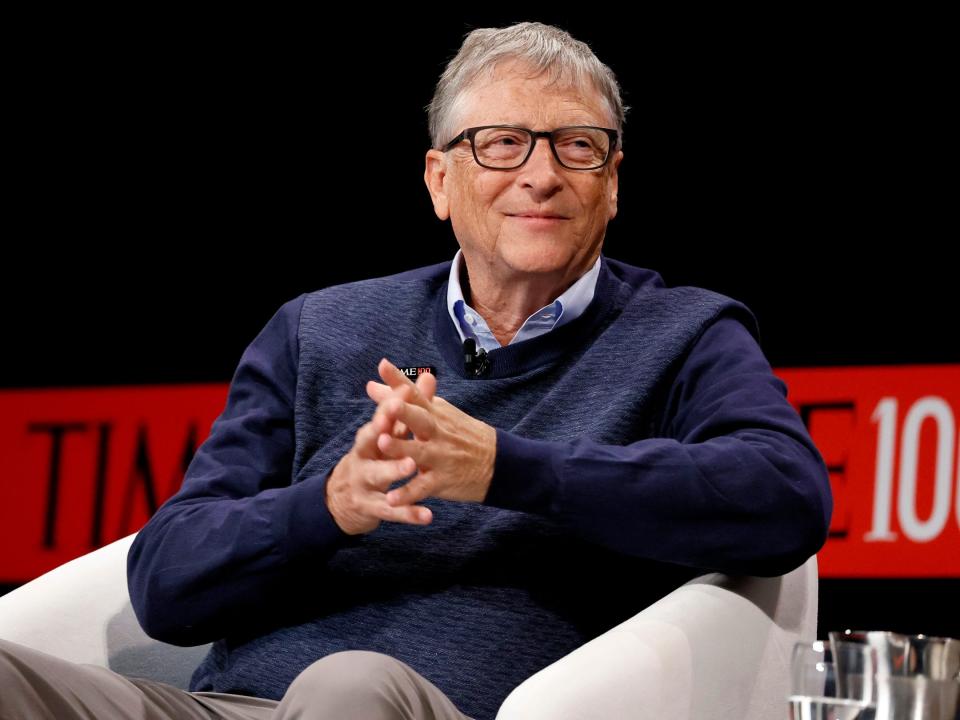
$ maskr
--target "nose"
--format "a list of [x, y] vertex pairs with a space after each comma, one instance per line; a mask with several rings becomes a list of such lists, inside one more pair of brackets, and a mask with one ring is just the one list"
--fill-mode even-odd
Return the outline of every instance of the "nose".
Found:
[[539, 154], [545, 158], [558, 168], [562, 167], [557, 162], [550, 145], [549, 139], [545, 137], [539, 137], [535, 139], [534, 146], [530, 156], [524, 165], [526, 166], [536, 162]]
[[551, 150], [548, 138], [544, 137], [538, 137], [535, 142], [530, 156], [519, 170], [520, 174], [518, 179], [524, 187], [529, 187], [539, 194], [552, 195], [558, 190], [563, 181], [562, 168]]

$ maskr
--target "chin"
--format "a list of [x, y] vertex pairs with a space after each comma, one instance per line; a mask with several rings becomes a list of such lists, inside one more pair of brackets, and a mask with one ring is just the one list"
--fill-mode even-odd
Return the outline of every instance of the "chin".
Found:
[[523, 272], [548, 273], [561, 271], [567, 267], [573, 258], [570, 250], [558, 247], [554, 244], [530, 243], [522, 247], [514, 248], [504, 256], [505, 263], [515, 270]]

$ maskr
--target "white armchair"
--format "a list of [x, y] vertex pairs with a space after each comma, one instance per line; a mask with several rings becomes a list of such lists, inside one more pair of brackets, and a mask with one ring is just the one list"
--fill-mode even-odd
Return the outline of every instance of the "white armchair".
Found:
[[209, 644], [185, 648], [157, 641], [146, 635], [135, 616], [128, 594], [126, 570], [127, 554], [136, 532], [66, 563], [1, 597], [0, 602], [0, 638], [7, 639], [73, 662], [95, 664], [125, 675], [161, 681], [186, 689], [193, 671], [206, 654]]
[[[816, 638], [817, 600], [817, 562], [815, 557], [781, 578], [734, 577], [713, 573], [693, 579], [652, 605], [528, 678], [508, 696], [496, 720], [575, 718], [579, 720], [657, 719], [690, 720], [765, 720], [785, 716], [790, 654], [794, 642]], [[184, 688], [210, 645], [182, 648], [157, 641], [144, 634], [132, 610], [126, 584], [126, 557], [135, 533], [67, 563], [0, 598], [0, 637], [76, 662], [97, 664], [128, 676], [148, 678]]]

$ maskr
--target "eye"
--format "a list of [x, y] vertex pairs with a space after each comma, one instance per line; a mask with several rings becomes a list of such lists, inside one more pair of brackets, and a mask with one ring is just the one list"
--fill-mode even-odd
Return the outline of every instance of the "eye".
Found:
[[592, 149], [596, 146], [594, 142], [590, 137], [580, 136], [582, 137], [568, 137], [561, 140], [559, 144], [577, 149]]
[[498, 144], [504, 146], [511, 146], [525, 144], [524, 138], [515, 133], [498, 133], [485, 140], [486, 144]]

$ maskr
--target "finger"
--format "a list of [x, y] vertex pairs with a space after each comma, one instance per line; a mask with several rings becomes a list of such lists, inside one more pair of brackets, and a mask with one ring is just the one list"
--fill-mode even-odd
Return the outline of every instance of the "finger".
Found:
[[380, 433], [379, 432], [372, 421], [370, 421], [360, 426], [355, 434], [353, 449], [361, 458], [370, 459], [375, 459], [378, 455], [376, 441]]
[[389, 432], [393, 427], [400, 409], [403, 407], [402, 403], [396, 403], [389, 407], [379, 407], [371, 420], [358, 428], [354, 441], [354, 449], [360, 458], [369, 459], [379, 459], [380, 455], [377, 445], [377, 439], [380, 434]]
[[432, 400], [435, 395], [437, 383], [436, 378], [432, 372], [423, 372], [417, 379], [415, 384], [416, 388], [425, 399]]
[[404, 485], [394, 489], [386, 494], [386, 499], [389, 505], [396, 507], [413, 505], [432, 495], [434, 491], [434, 479], [432, 473], [426, 472], [417, 475]]
[[[423, 372], [417, 378], [416, 382], [412, 385], [420, 394], [425, 400], [431, 400], [435, 395], [437, 382], [435, 376], [430, 372]], [[368, 396], [373, 400], [378, 403], [388, 396], [393, 389], [390, 385], [376, 382], [371, 380], [367, 382], [366, 389]], [[399, 387], [406, 387], [409, 383], [404, 383]], [[400, 373], [406, 381], [408, 379]]]
[[425, 447], [422, 441], [416, 439], [408, 440], [397, 438], [385, 433], [381, 433], [378, 437], [376, 443], [377, 448], [383, 457], [397, 459], [409, 456], [414, 459], [418, 467], [422, 467], [425, 457]]
[[380, 383], [371, 380], [366, 382], [365, 389], [367, 394], [370, 399], [378, 403], [382, 397], [383, 389], [388, 387]]
[[368, 395], [373, 401], [378, 403], [391, 395], [395, 391], [389, 385], [371, 380], [366, 383], [366, 391]]
[[[387, 417], [403, 421], [419, 440], [426, 441], [435, 436], [437, 424], [433, 414], [421, 407], [408, 403], [403, 403], [398, 399], [390, 398], [381, 405], [382, 410]], [[382, 423], [376, 426], [382, 435], [390, 432], [394, 426], [384, 427]]]
[[379, 404], [371, 421], [378, 434], [383, 433], [392, 433], [395, 423], [401, 419], [407, 405], [403, 396], [409, 393], [402, 390], [397, 393], [393, 393], [387, 398]]
[[386, 493], [391, 484], [409, 477], [417, 470], [416, 464], [412, 458], [405, 457], [399, 459], [381, 460], [383, 459], [368, 460], [363, 471], [363, 484], [370, 490], [374, 490], [381, 494]]
[[432, 522], [432, 512], [430, 508], [421, 505], [391, 506], [382, 500], [375, 503], [371, 509], [373, 515], [383, 520], [411, 524], [425, 525]]
[[413, 391], [413, 397], [408, 401], [423, 407], [427, 407], [429, 403], [428, 399], [424, 397], [417, 386], [395, 366], [384, 357], [378, 365], [378, 371], [385, 382], [392, 388], [397, 389], [401, 387], [407, 386]]
[[404, 422], [398, 420], [395, 421], [392, 433], [393, 436], [399, 438], [409, 439], [409, 435], [411, 432], [408, 427]]

